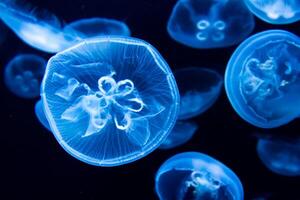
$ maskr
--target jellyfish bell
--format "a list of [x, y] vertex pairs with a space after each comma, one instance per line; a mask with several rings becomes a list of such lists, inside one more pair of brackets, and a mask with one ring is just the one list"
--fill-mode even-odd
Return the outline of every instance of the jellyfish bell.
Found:
[[34, 13], [29, 9], [25, 9], [18, 6], [15, 0], [12, 1], [8, 0], [2, 0], [0, 3], [0, 18], [21, 40], [32, 47], [45, 52], [50, 53], [55, 53], [65, 49], [71, 46], [75, 43], [75, 39], [71, 36], [66, 34], [62, 31], [61, 24], [57, 17], [51, 13], [44, 11], [39, 12], [41, 13]]
[[49, 131], [51, 132], [51, 129], [46, 117], [45, 114], [43, 106], [42, 100], [40, 100], [36, 102], [35, 107], [35, 113], [38, 120], [43, 126], [45, 128]]
[[130, 31], [127, 25], [123, 22], [114, 19], [102, 18], [85, 18], [87, 19], [82, 19], [72, 22], [64, 27], [64, 32], [69, 34], [73, 36], [79, 40], [84, 39], [97, 37], [105, 35], [113, 35], [126, 36], [130, 36]]
[[176, 155], [164, 162], [157, 172], [155, 180], [155, 188], [159, 199], [164, 200], [179, 199], [177, 200], [192, 199], [204, 199], [227, 200], [231, 199], [242, 200], [243, 198], [243, 188], [239, 178], [235, 175], [233, 171], [220, 162], [209, 156], [198, 152], [184, 152]]
[[180, 113], [178, 118], [182, 120], [183, 119], [188, 119], [197, 116], [201, 114], [210, 108], [216, 101], [220, 94], [222, 87], [223, 83], [223, 79], [219, 73], [211, 69], [194, 67], [188, 67], [190, 68], [185, 68], [175, 71], [174, 75], [177, 82], [181, 98], [180, 103]]
[[245, 3], [248, 7], [251, 12], [259, 18], [264, 21], [273, 24], [288, 24], [293, 23], [300, 20], [300, 1], [296, 0], [244, 0]]
[[300, 88], [300, 72], [299, 68], [300, 58], [300, 42], [299, 37], [287, 31], [277, 30], [269, 30], [257, 34], [249, 38], [240, 45], [231, 57], [226, 69], [225, 78], [225, 87], [227, 95], [233, 107], [242, 118], [253, 125], [263, 128], [272, 128], [281, 126], [288, 123], [298, 117], [300, 113], [299, 105], [300, 101], [300, 96], [297, 92]]
[[171, 131], [177, 119], [179, 108], [179, 96], [176, 82], [169, 67], [159, 53], [149, 44], [144, 41], [134, 38], [115, 36], [106, 36], [84, 41], [55, 55], [49, 60], [43, 81], [41, 94], [47, 119], [56, 138], [62, 147], [74, 157], [86, 163], [98, 166], [114, 166], [132, 162], [145, 156], [158, 147]]
[[25, 98], [35, 98], [39, 96], [40, 92], [40, 84], [42, 80], [45, 70], [46, 65], [46, 61], [41, 57], [37, 55], [31, 54], [21, 54], [16, 56], [6, 65], [4, 73], [4, 80], [7, 87], [12, 93], [20, 97]]
[[187, 46], [195, 48], [221, 48], [237, 44], [248, 36], [254, 28], [255, 23], [252, 13], [248, 10], [243, 1], [237, 0], [221, 0], [217, 1], [213, 0], [179, 0], [174, 7], [172, 12], [168, 21], [167, 30], [170, 36], [176, 41]]
[[195, 123], [188, 121], [182, 121], [178, 120], [175, 125], [171, 132], [168, 136], [163, 142], [160, 146], [159, 149], [165, 149], [165, 150], [174, 148], [179, 146], [182, 145], [190, 140], [198, 129], [198, 125]]

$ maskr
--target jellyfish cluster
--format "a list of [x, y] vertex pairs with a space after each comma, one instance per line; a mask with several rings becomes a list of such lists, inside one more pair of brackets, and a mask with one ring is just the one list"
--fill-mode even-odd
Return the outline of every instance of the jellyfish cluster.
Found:
[[[244, 177], [240, 177], [231, 169], [224, 164], [226, 160], [219, 161], [210, 155], [211, 150], [216, 148], [213, 144], [203, 147], [197, 137], [203, 130], [199, 122], [206, 124], [206, 115], [212, 107], [230, 118], [230, 112], [223, 108], [226, 103], [231, 106], [237, 115], [245, 121], [238, 122], [253, 128], [270, 129], [283, 128], [300, 116], [300, 42], [299, 33], [279, 29], [265, 30], [250, 35], [254, 30], [256, 21], [275, 25], [295, 23], [300, 20], [300, 1], [296, 0], [178, 0], [173, 6], [163, 28], [172, 40], [199, 54], [208, 55], [213, 54], [215, 65], [207, 64], [206, 60], [197, 59], [197, 63], [189, 63], [189, 59], [183, 58], [185, 65], [181, 66], [177, 59], [170, 67], [161, 48], [156, 48], [146, 41], [135, 37], [138, 33], [123, 21], [102, 16], [91, 16], [87, 18], [73, 19], [69, 22], [47, 11], [40, 11], [30, 6], [22, 6], [15, 0], [0, 0], [0, 48], [10, 41], [9, 33], [16, 36], [18, 42], [23, 42], [39, 53], [28, 53], [18, 50], [5, 62], [0, 54], [0, 64], [5, 63], [3, 78], [7, 90], [14, 94], [13, 98], [22, 98], [35, 103], [34, 108], [36, 119], [69, 155], [85, 164], [101, 167], [113, 167], [132, 163], [146, 157], [152, 152], [163, 155], [172, 149], [177, 153], [159, 166], [155, 178], [155, 192], [160, 200], [244, 200], [244, 192], [242, 182]], [[263, 169], [281, 176], [300, 177], [300, 137], [281, 138], [274, 135], [270, 137], [260, 136], [254, 149]], [[221, 48], [233, 49], [226, 66], [219, 66], [217, 52]], [[223, 81], [228, 102], [223, 98], [219, 101], [223, 88]], [[179, 153], [180, 148], [186, 148], [187, 152]], [[214, 106], [218, 100], [220, 107]]]

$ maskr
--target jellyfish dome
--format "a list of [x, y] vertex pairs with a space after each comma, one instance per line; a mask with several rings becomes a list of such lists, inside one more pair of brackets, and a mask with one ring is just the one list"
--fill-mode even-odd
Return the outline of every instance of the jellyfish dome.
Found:
[[20, 97], [25, 98], [34, 98], [39, 96], [40, 92], [40, 85], [45, 71], [46, 65], [46, 61], [42, 57], [32, 54], [21, 54], [16, 56], [6, 65], [4, 75], [4, 80], [7, 87], [12, 93]]
[[299, 106], [300, 96], [297, 92], [300, 88], [300, 41], [298, 37], [290, 32], [278, 30], [271, 30], [259, 33], [249, 38], [240, 45], [231, 57], [226, 69], [225, 78], [225, 86], [227, 95], [233, 107], [242, 118], [253, 125], [263, 128], [273, 128], [286, 124], [299, 116], [300, 111]]
[[51, 132], [51, 129], [46, 117], [45, 114], [43, 106], [43, 104], [42, 100], [40, 100], [36, 102], [35, 107], [35, 112], [36, 116], [39, 121], [45, 128]]
[[[32, 47], [45, 52], [51, 53], [55, 53], [60, 51], [74, 44], [75, 40], [73, 37], [67, 35], [62, 31], [61, 24], [57, 17], [51, 13], [47, 12], [34, 13], [29, 9], [20, 8], [15, 2], [15, 0], [0, 0], [0, 19], [24, 42]], [[37, 11], [34, 8], [33, 11]]]
[[264, 165], [271, 171], [278, 174], [285, 176], [300, 176], [300, 140], [286, 141], [282, 139], [281, 140], [277, 139], [269, 139], [271, 138], [265, 139], [263, 138], [258, 140], [257, 147], [257, 152], [258, 156]]
[[89, 18], [85, 19], [81, 19], [73, 22], [65, 26], [64, 31], [70, 35], [72, 35], [79, 40], [89, 38], [97, 37], [105, 35], [113, 35], [126, 36], [130, 36], [130, 31], [127, 25], [124, 23], [120, 21], [112, 19], [102, 18]]
[[42, 98], [47, 119], [56, 138], [62, 147], [74, 157], [86, 163], [98, 166], [114, 166], [132, 162], [145, 156], [158, 147], [171, 131], [176, 121], [179, 109], [179, 95], [175, 79], [168, 65], [159, 53], [149, 44], [139, 39], [115, 36], [106, 36], [84, 41], [52, 57], [48, 63], [42, 85]]
[[220, 162], [209, 156], [198, 152], [186, 152], [175, 155], [162, 164], [157, 173], [155, 181], [156, 187], [155, 185], [156, 192], [160, 200], [186, 200], [184, 199], [195, 200], [209, 199], [216, 200], [243, 200], [243, 188], [239, 179], [233, 171]]
[[197, 116], [201, 114], [210, 108], [216, 101], [220, 94], [223, 84], [223, 79], [221, 75], [217, 72], [211, 69], [205, 68], [190, 67], [175, 71], [174, 75], [177, 82], [181, 98], [180, 103], [180, 108], [179, 119], [188, 119]]
[[198, 129], [198, 125], [195, 123], [188, 121], [182, 121], [178, 120], [175, 125], [171, 132], [168, 136], [163, 142], [160, 146], [159, 149], [171, 149], [179, 146], [182, 145], [190, 140]]
[[269, 23], [274, 24], [287, 24], [295, 22], [299, 20], [300, 20], [300, 1], [298, 0], [244, 0], [244, 1], [253, 14], [255, 15], [262, 20]]
[[167, 29], [170, 36], [176, 41], [187, 46], [195, 48], [218, 48], [230, 46], [238, 43], [247, 37], [251, 33], [255, 24], [253, 14], [248, 10], [243, 1], [237, 0], [183, 0], [179, 0], [174, 7], [168, 22]]

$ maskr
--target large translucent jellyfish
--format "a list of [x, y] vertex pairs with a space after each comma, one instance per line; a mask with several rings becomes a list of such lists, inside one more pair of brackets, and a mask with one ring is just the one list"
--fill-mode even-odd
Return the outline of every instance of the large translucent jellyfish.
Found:
[[300, 20], [300, 1], [298, 0], [244, 0], [244, 1], [248, 7], [256, 16], [265, 21], [272, 24], [286, 24], [295, 22], [299, 20]]
[[220, 94], [223, 84], [223, 79], [219, 73], [213, 70], [206, 68], [189, 67], [191, 68], [186, 68], [175, 71], [175, 78], [177, 82], [181, 98], [180, 103], [180, 110], [179, 119], [188, 119], [196, 116], [201, 114], [211, 107], [216, 101]]
[[32, 54], [21, 54], [16, 56], [6, 65], [4, 75], [5, 84], [10, 91], [16, 95], [23, 98], [34, 98], [39, 96], [40, 92], [40, 85], [45, 71], [46, 65], [46, 61], [42, 57]]
[[160, 200], [200, 200], [204, 199], [211, 200], [243, 200], [243, 188], [239, 179], [233, 171], [220, 162], [209, 156], [198, 152], [186, 152], [175, 155], [162, 164], [156, 175], [155, 184], [156, 192]]
[[262, 138], [258, 140], [257, 147], [257, 152], [259, 157], [264, 165], [270, 170], [275, 173], [286, 176], [300, 176], [300, 140], [298, 139], [292, 140], [278, 139], [266, 138]]
[[168, 136], [159, 147], [161, 149], [169, 149], [177, 147], [189, 141], [193, 136], [197, 130], [198, 129], [198, 125], [195, 123], [188, 121], [182, 121], [178, 120], [175, 125], [171, 132]]
[[29, 9], [23, 10], [25, 9], [16, 5], [15, 0], [0, 0], [0, 19], [22, 40], [27, 44], [39, 50], [44, 51], [50, 53], [55, 53], [60, 51], [74, 44], [75, 40], [74, 38], [66, 34], [62, 31], [61, 24], [57, 17], [51, 13], [46, 12], [40, 13], [36, 13], [36, 8], [32, 11]]
[[242, 0], [179, 0], [173, 9], [172, 13], [168, 22], [167, 29], [169, 34], [175, 41], [194, 48], [219, 48], [233, 45], [238, 43], [247, 37], [253, 31], [255, 23], [253, 15], [247, 8]]
[[84, 41], [73, 47], [57, 54], [49, 60], [43, 81], [41, 94], [47, 119], [56, 138], [63, 148], [74, 157], [84, 162], [98, 166], [114, 166], [132, 162], [145, 156], [159, 146], [172, 129], [176, 121], [179, 110], [179, 95], [175, 79], [168, 65], [157, 51], [149, 44], [141, 40], [132, 38], [115, 36], [109, 36]]
[[64, 31], [69, 34], [72, 35], [79, 40], [89, 38], [97, 37], [105, 35], [113, 35], [126, 36], [130, 36], [130, 31], [127, 25], [124, 23], [120, 21], [112, 19], [102, 18], [89, 18], [85, 19], [81, 19], [73, 22], [65, 26]]
[[289, 122], [299, 116], [300, 112], [299, 106], [300, 98], [300, 94], [297, 92], [300, 88], [300, 41], [298, 37], [290, 32], [278, 30], [269, 30], [255, 35], [249, 38], [241, 44], [233, 54], [227, 66], [225, 77], [225, 86], [228, 97], [233, 107], [241, 117], [253, 125], [264, 128], [271, 128], [280, 126]]
[[51, 129], [46, 117], [45, 114], [43, 105], [42, 100], [40, 100], [36, 102], [35, 107], [35, 112], [36, 116], [39, 121], [47, 130], [51, 131]]

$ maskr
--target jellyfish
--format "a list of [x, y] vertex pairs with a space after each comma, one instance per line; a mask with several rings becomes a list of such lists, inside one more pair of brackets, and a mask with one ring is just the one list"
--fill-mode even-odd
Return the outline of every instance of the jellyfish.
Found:
[[157, 172], [155, 180], [155, 186], [156, 192], [160, 200], [183, 200], [187, 199], [192, 200], [200, 200], [204, 199], [215, 200], [243, 200], [243, 188], [239, 179], [232, 170], [220, 162], [209, 156], [198, 152], [185, 152], [176, 155], [164, 162]]
[[46, 117], [45, 114], [43, 106], [42, 100], [40, 100], [36, 102], [35, 107], [35, 112], [36, 116], [39, 121], [45, 128], [51, 132], [51, 129]]
[[73, 45], [75, 43], [75, 39], [73, 37], [66, 34], [62, 31], [62, 27], [61, 23], [57, 17], [51, 13], [45, 11], [37, 12], [35, 8], [33, 11], [19, 7], [14, 0], [0, 0], [0, 18], [21, 40], [32, 47], [45, 52], [50, 53], [55, 53], [65, 49], [66, 48]]
[[234, 45], [246, 38], [253, 30], [255, 24], [253, 15], [247, 8], [242, 1], [236, 0], [183, 0], [179, 0], [173, 9], [167, 25], [167, 29], [170, 36], [176, 41], [187, 46], [195, 48], [219, 48]]
[[189, 121], [182, 121], [178, 120], [175, 125], [173, 129], [166, 139], [163, 142], [160, 146], [159, 148], [162, 149], [171, 149], [179, 146], [189, 141], [193, 136], [197, 130], [198, 129], [198, 125], [196, 123]]
[[277, 174], [285, 176], [300, 176], [300, 139], [295, 139], [291, 140], [272, 138], [259, 138], [257, 145], [257, 152], [258, 156], [264, 165], [271, 171]]
[[130, 31], [127, 25], [124, 23], [120, 21], [112, 19], [102, 18], [89, 18], [87, 19], [83, 19], [75, 21], [65, 26], [64, 31], [70, 35], [72, 35], [79, 40], [107, 35], [115, 35], [126, 36], [130, 36]]
[[298, 0], [244, 0], [245, 3], [248, 7], [252, 13], [262, 20], [269, 23], [274, 24], [287, 24], [295, 22], [299, 20], [300, 20], [300, 1]]
[[7, 64], [5, 68], [4, 77], [5, 83], [8, 89], [14, 94], [20, 97], [25, 98], [29, 98], [27, 99], [38, 97], [40, 93], [40, 86], [45, 70], [46, 65], [46, 61], [41, 57], [37, 55], [31, 54], [21, 54], [16, 56]]
[[174, 75], [177, 82], [181, 98], [180, 103], [180, 108], [179, 119], [188, 119], [196, 116], [201, 114], [210, 108], [216, 101], [220, 94], [222, 87], [223, 83], [223, 79], [219, 73], [211, 69], [205, 68], [190, 67], [175, 71]]
[[227, 95], [233, 107], [240, 116], [245, 120], [255, 126], [263, 128], [274, 128], [284, 125], [298, 117], [300, 112], [299, 106], [300, 100], [300, 94], [297, 92], [300, 88], [300, 41], [298, 37], [290, 32], [279, 30], [268, 30], [252, 36], [242, 43], [232, 55], [226, 69], [225, 78], [225, 86]]
[[138, 39], [122, 36], [104, 36], [84, 41], [70, 48], [55, 55], [49, 60], [41, 88], [41, 94], [47, 119], [54, 134], [59, 143], [69, 154], [86, 163], [97, 166], [116, 166], [135, 161], [145, 156], [158, 147], [171, 131], [177, 119], [179, 108], [179, 94], [175, 79], [169, 67], [157, 50], [146, 42]]

